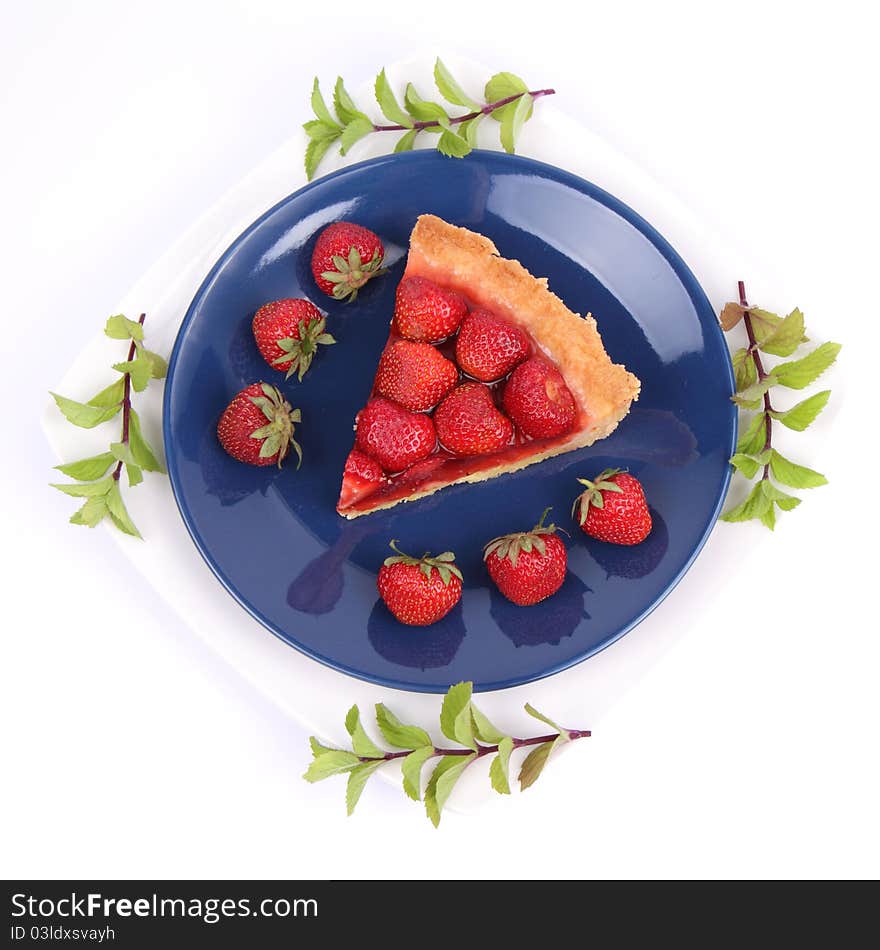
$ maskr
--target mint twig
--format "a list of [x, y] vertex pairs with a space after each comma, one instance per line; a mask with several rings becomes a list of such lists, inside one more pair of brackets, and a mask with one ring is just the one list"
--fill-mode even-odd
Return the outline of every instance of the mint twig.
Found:
[[[759, 381], [765, 381], [769, 375], [765, 372], [755, 335], [746, 294], [744, 281], [739, 280], [737, 285], [740, 306], [744, 309], [743, 320], [749, 342], [749, 350], [755, 365]], [[761, 451], [765, 453], [772, 448], [772, 408], [770, 400], [770, 392], [768, 388], [763, 395], [763, 413], [765, 420], [765, 440]], [[764, 466], [762, 480], [766, 480], [769, 476], [770, 467], [769, 460]]]
[[[132, 407], [131, 402], [131, 372], [125, 372], [123, 376], [122, 423], [121, 444], [128, 446], [130, 435], [130, 424]], [[113, 480], [119, 480], [124, 462], [120, 457], [112, 474]], [[132, 338], [127, 357], [127, 362], [133, 361], [136, 353], [136, 340]], [[146, 313], [141, 313], [137, 322], [142, 328], [146, 318]]]
[[768, 369], [761, 354], [790, 357], [806, 342], [803, 313], [797, 308], [784, 317], [750, 305], [747, 299], [744, 281], [738, 281], [738, 301], [725, 304], [720, 317], [722, 328], [728, 332], [742, 320], [748, 339], [748, 346], [734, 351], [732, 358], [737, 390], [731, 398], [740, 408], [758, 412], [747, 421], [730, 461], [736, 471], [751, 480], [761, 471], [761, 477], [744, 502], [723, 514], [722, 521], [735, 522], [757, 519], [773, 531], [777, 512], [791, 510], [800, 504], [800, 499], [782, 490], [778, 485], [799, 489], [818, 487], [828, 482], [823, 474], [788, 460], [773, 445], [774, 421], [794, 431], [802, 431], [812, 423], [828, 402], [830, 390], [816, 393], [787, 410], [777, 410], [771, 402], [771, 389], [780, 386], [795, 389], [804, 389], [834, 363], [841, 348], [840, 344], [829, 342], [820, 345], [802, 358], [780, 363]]
[[[527, 94], [534, 100], [549, 95], [556, 94], [553, 88], [544, 89], [517, 93], [491, 103], [484, 104], [478, 109], [467, 114], [448, 118], [448, 125], [454, 125], [466, 122], [484, 116], [489, 115], [507, 105], [517, 101]], [[397, 124], [373, 124], [373, 132], [406, 131], [410, 129], [421, 130], [444, 127], [440, 120], [427, 120], [423, 121], [415, 121], [409, 126]]]
[[524, 707], [528, 714], [554, 728], [555, 732], [527, 738], [512, 737], [497, 729], [472, 701], [472, 682], [462, 682], [449, 688], [441, 706], [440, 727], [443, 735], [459, 744], [455, 747], [437, 747], [427, 731], [417, 726], [402, 723], [384, 704], [376, 704], [377, 725], [385, 741], [398, 751], [387, 751], [375, 745], [362, 726], [358, 706], [353, 706], [346, 715], [345, 724], [352, 741], [351, 751], [325, 746], [314, 737], [310, 738], [313, 760], [303, 777], [306, 781], [317, 782], [337, 774], [349, 774], [346, 796], [348, 815], [352, 814], [368, 777], [388, 761], [400, 760], [405, 794], [416, 801], [422, 798], [421, 769], [431, 758], [439, 758], [424, 790], [425, 813], [436, 827], [439, 823], [443, 807], [459, 777], [472, 762], [489, 755], [494, 755], [489, 772], [492, 787], [501, 794], [510, 794], [509, 762], [512, 751], [532, 747], [521, 766], [518, 778], [522, 791], [536, 781], [554, 750], [565, 743], [590, 736], [591, 731], [564, 729], [528, 704]]
[[[513, 749], [536, 745], [555, 740], [559, 737], [560, 733], [553, 733], [547, 735], [525, 738], [510, 737]], [[384, 762], [406, 757], [412, 750], [394, 752], [386, 752], [379, 756], [359, 756], [360, 762], [366, 762], [377, 761]], [[433, 756], [465, 756], [473, 754], [475, 750], [466, 748], [448, 748], [431, 746]], [[498, 752], [499, 744], [483, 745], [477, 743], [476, 758]], [[592, 733], [588, 730], [566, 730], [570, 739], [575, 739], [589, 737]]]
[[56, 466], [59, 471], [73, 479], [74, 483], [58, 483], [51, 486], [70, 496], [84, 499], [83, 505], [70, 519], [71, 523], [94, 527], [107, 517], [120, 531], [141, 538], [124, 504], [121, 491], [121, 473], [125, 468], [130, 488], [143, 481], [143, 472], [165, 472], [143, 435], [139, 418], [132, 404], [132, 391], [143, 391], [151, 379], [164, 378], [167, 367], [163, 358], [143, 345], [145, 314], [141, 314], [136, 322], [121, 315], [112, 316], [107, 320], [104, 333], [112, 339], [130, 341], [126, 361], [112, 365], [119, 377], [84, 404], [52, 393], [57, 406], [68, 421], [81, 428], [91, 428], [109, 421], [121, 412], [122, 420], [120, 440], [109, 445], [108, 452]]
[[468, 95], [438, 57], [435, 63], [434, 78], [438, 92], [446, 102], [466, 109], [461, 115], [453, 115], [439, 102], [423, 99], [412, 82], [406, 84], [402, 105], [389, 82], [383, 68], [375, 79], [374, 89], [376, 101], [387, 123], [377, 122], [359, 109], [345, 88], [342, 78], [337, 78], [332, 99], [333, 113], [325, 101], [317, 77], [312, 86], [311, 105], [315, 118], [306, 122], [303, 127], [309, 139], [305, 155], [305, 168], [309, 181], [313, 178], [322, 159], [329, 149], [337, 143], [342, 156], [360, 139], [372, 133], [404, 132], [395, 143], [394, 152], [413, 150], [419, 134], [437, 134], [437, 150], [449, 157], [463, 158], [476, 146], [479, 124], [488, 116], [499, 123], [501, 146], [509, 153], [514, 152], [519, 132], [532, 113], [535, 101], [556, 93], [552, 88], [531, 90], [521, 78], [509, 72], [496, 73], [484, 86], [482, 103]]

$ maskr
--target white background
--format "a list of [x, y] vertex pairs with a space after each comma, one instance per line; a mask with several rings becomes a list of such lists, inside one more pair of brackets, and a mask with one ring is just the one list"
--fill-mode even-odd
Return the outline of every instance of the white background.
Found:
[[[402, 877], [874, 876], [878, 875], [877, 756], [876, 488], [877, 230], [876, 54], [861, 3], [838, 3], [823, 13], [807, 4], [700, 4], [444, 5], [335, 3], [302, 10], [290, 3], [19, 3], [0, 36], [0, 135], [2, 139], [3, 399], [2, 670], [4, 877]], [[134, 280], [202, 213], [305, 119], [312, 75], [329, 83], [339, 71], [353, 87], [415, 49], [468, 55], [559, 90], [558, 105], [636, 160], [691, 209], [763, 262], [763, 281], [750, 295], [772, 310], [801, 305], [814, 336], [846, 344], [830, 380], [835, 402], [813, 434], [782, 436], [809, 447], [809, 461], [832, 478], [770, 535], [761, 527], [719, 525], [717, 532], [739, 532], [739, 558], [702, 576], [723, 578], [671, 650], [612, 708], [595, 737], [566, 751], [524, 797], [493, 801], [474, 815], [447, 814], [438, 833], [398, 790], [380, 782], [368, 786], [355, 817], [344, 818], [343, 782], [309, 786], [299, 779], [308, 759], [305, 733], [198, 642], [121, 558], [105, 532], [69, 527], [70, 501], [45, 487], [53, 458], [37, 425], [45, 395]]]

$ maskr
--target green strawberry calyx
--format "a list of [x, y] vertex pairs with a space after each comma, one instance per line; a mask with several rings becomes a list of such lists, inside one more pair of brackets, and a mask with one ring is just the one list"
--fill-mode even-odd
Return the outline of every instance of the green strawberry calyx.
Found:
[[299, 409], [294, 409], [277, 388], [264, 382], [260, 382], [262, 395], [248, 397], [252, 403], [259, 408], [267, 419], [267, 423], [250, 433], [250, 438], [261, 440], [260, 458], [268, 458], [278, 453], [277, 462], [279, 469], [292, 446], [298, 457], [298, 469], [302, 462], [302, 452], [300, 446], [293, 437], [295, 425], [301, 422], [301, 413]]
[[383, 257], [378, 248], [374, 252], [371, 259], [364, 262], [357, 247], [351, 246], [347, 258], [336, 254], [331, 258], [336, 269], [322, 272], [321, 276], [334, 285], [332, 294], [335, 299], [350, 302], [356, 298], [358, 290], [372, 278], [385, 273], [387, 269], [382, 267]]
[[389, 545], [396, 554], [385, 559], [384, 565], [389, 567], [398, 564], [418, 566], [421, 571], [429, 580], [433, 570], [437, 570], [444, 585], [448, 586], [453, 575], [460, 580], [464, 580], [460, 570], [454, 563], [455, 557], [454, 553], [449, 551], [433, 556], [425, 552], [419, 559], [406, 554], [397, 547], [397, 540], [392, 540]]
[[604, 500], [603, 491], [609, 491], [619, 493], [623, 493], [623, 487], [609, 480], [625, 470], [614, 468], [609, 468], [601, 472], [594, 480], [582, 479], [577, 479], [578, 483], [585, 486], [585, 491], [575, 498], [572, 508], [572, 516], [579, 512], [579, 522], [582, 526], [587, 518], [590, 506], [600, 509], [604, 508]]
[[544, 522], [552, 508], [547, 507], [543, 513], [539, 521], [530, 531], [513, 533], [495, 538], [486, 544], [484, 548], [484, 561], [494, 554], [500, 559], [508, 558], [515, 568], [521, 552], [529, 553], [535, 550], [543, 557], [546, 553], [545, 537], [556, 533], [559, 529], [554, 523], [545, 526]]
[[272, 365], [286, 370], [286, 380], [296, 373], [300, 382], [311, 365], [319, 345], [331, 345], [337, 342], [331, 334], [325, 332], [326, 318], [322, 318], [308, 322], [302, 319], [298, 324], [299, 338], [289, 337], [278, 340], [277, 344], [284, 354], [273, 361]]

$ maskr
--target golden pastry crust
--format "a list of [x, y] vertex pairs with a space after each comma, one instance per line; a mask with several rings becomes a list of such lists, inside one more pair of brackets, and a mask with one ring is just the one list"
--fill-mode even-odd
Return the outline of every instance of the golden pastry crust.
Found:
[[610, 418], [617, 417], [612, 429], [626, 414], [639, 393], [640, 381], [622, 365], [613, 363], [605, 350], [593, 317], [576, 315], [548, 288], [546, 278], [536, 278], [518, 262], [502, 258], [491, 240], [465, 228], [454, 226], [433, 215], [421, 215], [412, 232], [405, 276], [422, 276], [460, 292], [474, 302], [523, 327], [547, 356], [557, 365], [588, 420], [588, 427], [603, 428]]

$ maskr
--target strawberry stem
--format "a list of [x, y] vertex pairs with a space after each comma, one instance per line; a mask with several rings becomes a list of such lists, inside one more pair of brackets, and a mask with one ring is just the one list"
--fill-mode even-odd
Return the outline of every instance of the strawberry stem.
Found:
[[[508, 104], [517, 101], [525, 95], [529, 95], [534, 99], [555, 94], [555, 89], [550, 88], [515, 94], [485, 105], [479, 109], [458, 117], [454, 117], [449, 120], [450, 125], [460, 124], [483, 115], [488, 115]], [[440, 122], [436, 120], [427, 120], [425, 121], [415, 121], [411, 127], [395, 124], [386, 125], [374, 124], [372, 130], [378, 132], [387, 131], [408, 131], [412, 129], [419, 130], [440, 127]]]
[[[476, 750], [468, 748], [452, 749], [434, 747], [433, 756], [467, 756], [476, 753], [477, 758], [494, 753], [498, 751], [498, 745], [482, 745], [478, 743]], [[513, 738], [513, 747], [518, 748], [537, 745], [554, 740], [559, 737], [560, 733], [551, 734], [527, 738]], [[359, 756], [360, 762], [390, 761], [408, 756], [412, 750], [403, 750], [395, 752], [388, 752], [379, 757]], [[570, 739], [574, 740], [591, 736], [591, 730], [567, 730]]]
[[[743, 318], [750, 345], [749, 350], [755, 365], [759, 380], [763, 380], [769, 375], [765, 372], [755, 336], [746, 295], [744, 281], [740, 280], [738, 284], [739, 303], [745, 310]], [[765, 441], [762, 451], [766, 451], [771, 448], [772, 424], [772, 418], [770, 414], [773, 410], [770, 400], [769, 391], [763, 394], [763, 414], [765, 421]], [[763, 468], [762, 480], [768, 480], [770, 472], [769, 461]]]
[[[129, 441], [129, 436], [131, 405], [131, 380], [130, 373], [125, 373], [122, 406], [122, 426], [121, 443], [127, 445]], [[118, 460], [111, 477], [117, 482], [120, 478], [123, 465], [122, 460]], [[136, 351], [136, 342], [132, 340], [128, 352], [127, 361], [130, 362], [134, 359]], [[138, 320], [139, 325], [144, 325], [146, 314], [142, 313]]]

